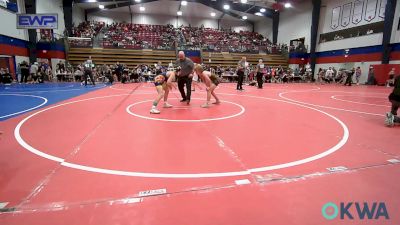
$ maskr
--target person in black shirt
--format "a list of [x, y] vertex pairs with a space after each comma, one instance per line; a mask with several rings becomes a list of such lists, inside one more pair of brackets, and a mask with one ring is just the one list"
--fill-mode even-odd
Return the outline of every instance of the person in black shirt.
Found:
[[236, 89], [239, 90], [243, 90], [242, 86], [243, 84], [245, 72], [247, 66], [246, 57], [242, 57], [242, 59], [238, 62], [237, 71], [238, 78], [237, 87]]
[[[194, 65], [193, 61], [185, 56], [185, 53], [181, 50], [178, 54], [179, 59], [176, 62], [176, 66], [180, 68], [180, 69], [177, 74], [178, 78], [178, 88], [181, 94], [182, 98], [181, 102], [187, 102], [187, 104], [190, 104], [191, 96], [192, 72], [193, 74]], [[186, 85], [187, 94], [185, 94], [184, 87]]]
[[354, 72], [355, 74], [355, 70], [354, 68], [350, 71], [346, 71], [347, 76], [346, 81], [344, 85], [347, 86], [347, 85], [350, 86], [352, 85], [352, 79]]
[[121, 65], [118, 61], [117, 64], [115, 66], [115, 72], [117, 76], [119, 82], [120, 81], [121, 81], [122, 74], [124, 69], [123, 70], [123, 65]]
[[26, 83], [29, 75], [29, 66], [27, 62], [25, 61], [23, 61], [20, 65], [21, 72], [21, 76], [20, 83]]

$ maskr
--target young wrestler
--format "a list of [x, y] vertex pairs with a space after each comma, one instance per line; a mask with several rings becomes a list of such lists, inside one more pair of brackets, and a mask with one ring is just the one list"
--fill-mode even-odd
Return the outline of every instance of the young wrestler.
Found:
[[385, 124], [388, 126], [394, 126], [397, 122], [397, 124], [400, 123], [400, 117], [397, 116], [397, 112], [400, 106], [400, 75], [398, 75], [394, 80], [394, 88], [392, 92], [389, 96], [389, 101], [392, 103], [391, 112], [386, 113]]
[[155, 82], [154, 82], [158, 95], [156, 99], [154, 100], [153, 105], [150, 111], [151, 114], [159, 114], [160, 112], [157, 108], [157, 106], [159, 102], [163, 97], [164, 101], [164, 108], [170, 108], [173, 106], [167, 103], [169, 91], [172, 87], [172, 82], [175, 78], [175, 72], [171, 71], [168, 71], [168, 72], [158, 75], [155, 78]]
[[201, 65], [197, 63], [194, 69], [204, 83], [205, 83], [207, 92], [207, 100], [205, 104], [201, 105], [201, 107], [206, 108], [207, 108], [210, 106], [211, 94], [215, 99], [216, 101], [212, 104], [220, 104], [220, 101], [214, 92], [215, 88], [217, 87], [219, 83], [218, 79], [215, 75], [208, 71], [204, 71]]

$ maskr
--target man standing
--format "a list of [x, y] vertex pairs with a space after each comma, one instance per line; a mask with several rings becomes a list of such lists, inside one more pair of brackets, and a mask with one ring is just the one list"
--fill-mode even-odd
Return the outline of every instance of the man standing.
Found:
[[20, 83], [26, 83], [29, 75], [29, 66], [27, 62], [25, 61], [24, 61], [20, 64], [21, 72], [21, 76]]
[[346, 71], [347, 76], [346, 81], [344, 85], [347, 86], [345, 85], [351, 86], [352, 84], [352, 79], [354, 72], [355, 74], [355, 70], [354, 68], [350, 71]]
[[246, 58], [247, 57], [242, 57], [242, 58], [238, 63], [237, 69], [238, 81], [237, 86], [237, 90], [243, 90], [242, 85], [243, 83], [245, 70], [247, 65]]
[[[179, 51], [178, 55], [178, 59], [176, 62], [176, 67], [180, 67], [180, 71], [177, 73], [178, 79], [178, 88], [181, 94], [182, 98], [181, 102], [187, 101], [187, 104], [190, 104], [191, 96], [191, 91], [192, 75], [194, 67], [194, 64], [192, 60], [186, 57], [185, 58], [185, 53], [183, 51]], [[185, 95], [184, 87], [186, 83], [186, 88], [187, 92]]]
[[357, 67], [356, 71], [355, 69], [356, 81], [356, 85], [359, 85], [359, 83], [361, 75], [362, 71], [361, 73], [361, 68], [359, 67]]
[[84, 82], [86, 87], [87, 85], [87, 81], [88, 75], [93, 85], [95, 85], [95, 82], [93, 77], [92, 70], [94, 67], [94, 65], [92, 61], [91, 56], [89, 56], [89, 59], [85, 61], [84, 66]]
[[32, 78], [32, 83], [36, 83], [38, 78], [37, 74], [38, 72], [38, 64], [36, 61], [35, 63], [31, 65], [30, 70], [30, 74]]
[[115, 66], [115, 71], [119, 82], [120, 81], [121, 81], [123, 70], [124, 70], [123, 65], [121, 65], [118, 61], [117, 64]]

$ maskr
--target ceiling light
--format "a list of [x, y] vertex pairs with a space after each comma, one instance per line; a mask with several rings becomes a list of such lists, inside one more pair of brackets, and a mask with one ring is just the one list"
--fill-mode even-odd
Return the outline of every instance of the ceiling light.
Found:
[[141, 11], [145, 11], [145, 7], [142, 6], [138, 9]]
[[104, 5], [100, 5], [98, 6], [100, 9], [104, 9]]
[[247, 0], [241, 0], [241, 3], [247, 3]]
[[230, 9], [230, 5], [226, 4], [224, 4], [223, 8], [226, 10]]
[[187, 1], [181, 1], [181, 5], [186, 6], [187, 5]]
[[247, 16], [242, 16], [242, 19], [245, 20], [247, 19]]
[[93, 2], [97, 2], [97, 0], [89, 0], [86, 2], [92, 3]]
[[136, 3], [137, 1], [137, 3], [142, 1], [140, 0], [135, 0]]
[[288, 2], [284, 4], [285, 9], [286, 8], [288, 8], [292, 7], [291, 3]]
[[260, 11], [262, 13], [263, 13], [267, 10], [265, 8], [261, 8]]
[[215, 12], [211, 12], [210, 14], [213, 18], [214, 16], [215, 18], [216, 14]]
[[178, 11], [177, 14], [179, 16], [183, 15], [182, 14], [182, 11]]
[[256, 12], [255, 15], [259, 16], [263, 16], [263, 14], [259, 12]]

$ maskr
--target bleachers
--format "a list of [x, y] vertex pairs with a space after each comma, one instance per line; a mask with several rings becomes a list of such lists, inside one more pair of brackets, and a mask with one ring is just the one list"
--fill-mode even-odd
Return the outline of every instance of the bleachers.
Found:
[[281, 55], [267, 54], [258, 54], [236, 53], [213, 52], [212, 52], [203, 52], [203, 63], [212, 66], [212, 67], [220, 65], [224, 67], [236, 67], [239, 60], [244, 56], [246, 57], [248, 62], [253, 65], [257, 65], [259, 58], [263, 59], [264, 64], [270, 66], [277, 66], [282, 65], [285, 69], [288, 65], [288, 60]]
[[[155, 50], [141, 50], [103, 49], [78, 48], [70, 48], [68, 55], [68, 60], [75, 66], [86, 61], [90, 55], [95, 64], [100, 65], [105, 64], [110, 65], [119, 62], [127, 65], [130, 69], [140, 64], [144, 64], [151, 65], [161, 61], [161, 63], [165, 65], [176, 60], [175, 51]], [[276, 66], [282, 65], [285, 69], [288, 65], [288, 61], [282, 55], [264, 54], [231, 53], [207, 52], [203, 52], [202, 56], [204, 64], [214, 67], [220, 65], [224, 67], [236, 67], [238, 61], [244, 56], [246, 57], [248, 62], [253, 65], [257, 65], [259, 58], [263, 59], [265, 65]]]
[[160, 61], [164, 65], [176, 60], [175, 51], [153, 50], [138, 50], [106, 49], [77, 48], [70, 48], [68, 55], [68, 59], [71, 64], [75, 66], [82, 63], [86, 60], [91, 56], [93, 61], [96, 65], [100, 65], [107, 64], [107, 65], [116, 64], [116, 62], [120, 62], [122, 64], [126, 64], [130, 69], [140, 64], [144, 64], [151, 65], [156, 63]]

